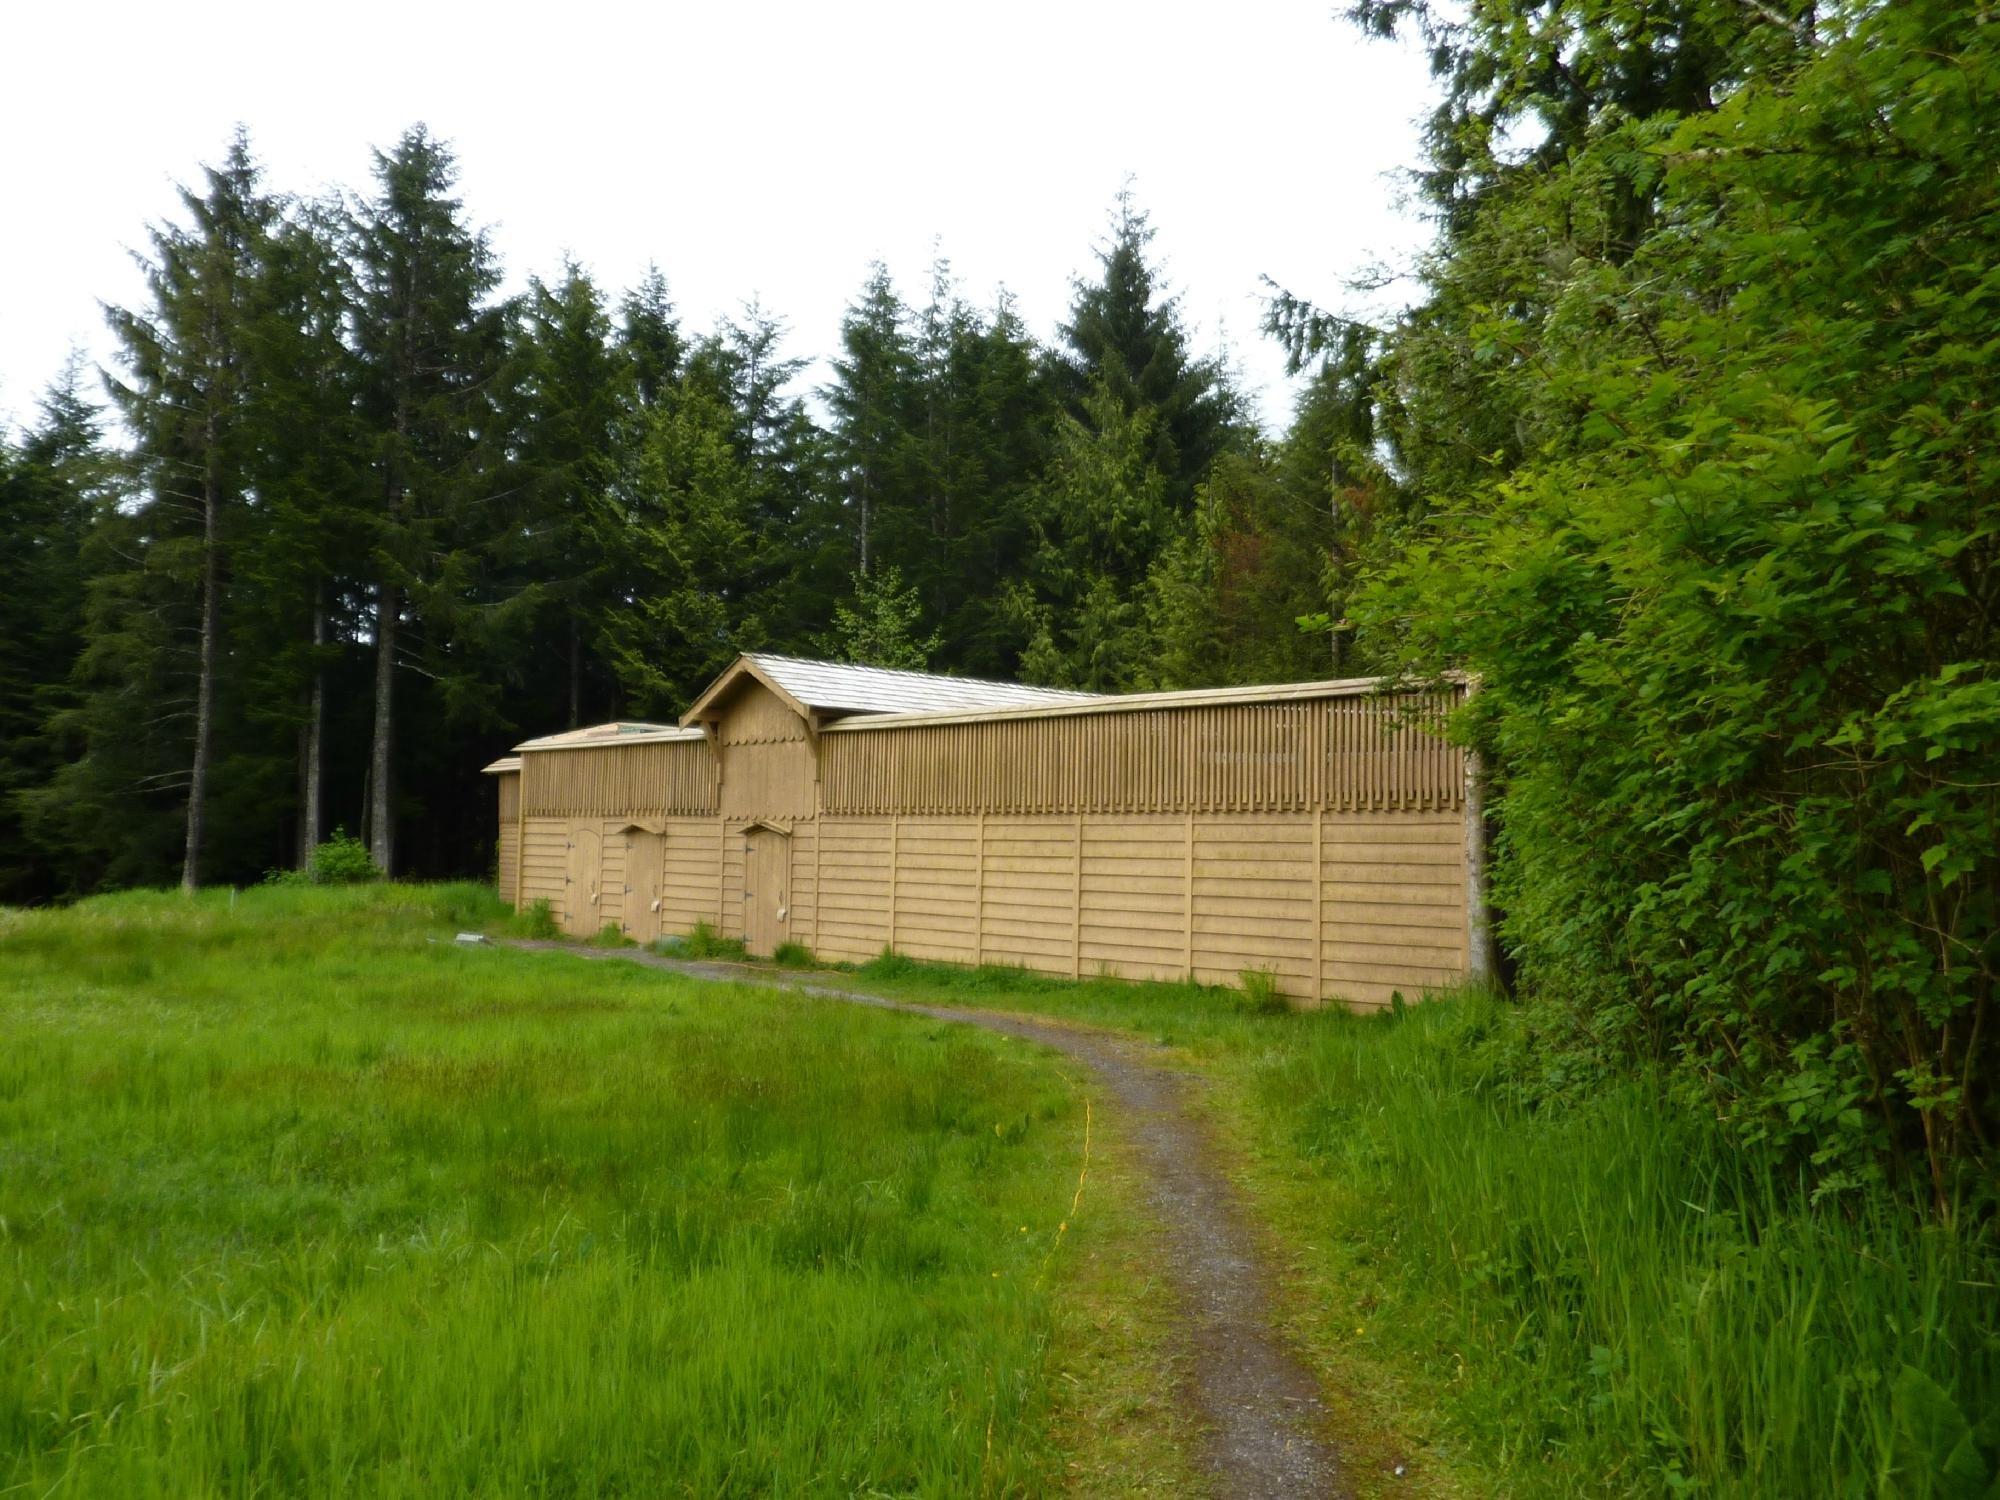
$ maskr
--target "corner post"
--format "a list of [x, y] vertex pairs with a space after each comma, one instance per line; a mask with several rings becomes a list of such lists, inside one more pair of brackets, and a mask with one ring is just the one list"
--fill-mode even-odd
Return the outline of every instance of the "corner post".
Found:
[[1465, 751], [1464, 829], [1466, 885], [1466, 971], [1468, 979], [1479, 984], [1492, 984], [1498, 969], [1490, 920], [1484, 804], [1484, 771], [1479, 753], [1469, 748]]

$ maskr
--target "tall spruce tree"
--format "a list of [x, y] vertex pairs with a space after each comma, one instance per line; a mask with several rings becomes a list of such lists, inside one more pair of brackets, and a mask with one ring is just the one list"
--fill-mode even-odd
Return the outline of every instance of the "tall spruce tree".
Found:
[[372, 528], [374, 686], [367, 825], [370, 854], [386, 872], [396, 870], [398, 675], [407, 632], [430, 629], [433, 673], [461, 665], [444, 659], [443, 647], [481, 541], [478, 500], [498, 465], [494, 400], [504, 329], [502, 311], [490, 300], [500, 276], [485, 234], [470, 227], [454, 189], [457, 168], [450, 148], [419, 124], [406, 131], [392, 151], [375, 153], [376, 191], [351, 214], [351, 252], [357, 284], [354, 330], [376, 505]]
[[627, 523], [623, 535], [626, 586], [618, 606], [603, 620], [597, 641], [628, 705], [640, 715], [676, 713], [744, 644], [754, 608], [752, 551], [760, 481], [739, 446], [740, 415], [699, 369], [665, 386], [644, 414], [621, 486]]
[[129, 376], [112, 382], [112, 392], [136, 440], [134, 454], [152, 507], [188, 520], [184, 536], [163, 528], [159, 538], [190, 576], [197, 596], [192, 725], [181, 884], [190, 892], [200, 883], [221, 666], [226, 555], [244, 503], [248, 454], [245, 430], [254, 395], [253, 327], [263, 314], [261, 284], [276, 205], [262, 193], [246, 136], [239, 130], [220, 167], [205, 169], [206, 192], [180, 191], [189, 224], [160, 226], [151, 231], [151, 256], [143, 261], [149, 300], [144, 309], [109, 311]]
[[[268, 313], [257, 325], [253, 349], [259, 374], [250, 423], [249, 475], [259, 521], [237, 551], [244, 609], [238, 629], [254, 635], [261, 648], [246, 653], [244, 674], [265, 754], [276, 759], [281, 739], [290, 739], [295, 766], [293, 857], [302, 868], [324, 835], [332, 684], [356, 635], [358, 596], [368, 575], [366, 556], [372, 497], [365, 432], [358, 411], [359, 365], [346, 339], [353, 308], [353, 281], [344, 262], [340, 216], [331, 204], [298, 204], [269, 238], [265, 287]], [[292, 800], [273, 796], [266, 811]]]
[[667, 281], [656, 265], [650, 267], [638, 286], [629, 291], [621, 301], [618, 343], [630, 366], [630, 374], [638, 404], [648, 410], [661, 404], [681, 374], [687, 350]]
[[749, 552], [735, 573], [743, 580], [733, 626], [739, 644], [802, 651], [828, 622], [832, 600], [842, 592], [851, 564], [832, 516], [830, 464], [825, 437], [791, 388], [806, 362], [784, 352], [785, 324], [753, 301], [698, 348], [690, 360], [689, 384], [711, 394], [733, 413], [734, 443], [750, 475]]
[[1176, 298], [1163, 294], [1147, 252], [1155, 232], [1128, 187], [1118, 195], [1109, 241], [1098, 251], [1099, 273], [1095, 281], [1078, 280], [1070, 314], [1061, 329], [1063, 346], [1051, 354], [1049, 371], [1072, 417], [1091, 421], [1091, 396], [1099, 388], [1110, 395], [1126, 419], [1144, 409], [1152, 412], [1147, 459], [1163, 478], [1169, 503], [1186, 512], [1215, 458], [1245, 431], [1241, 402], [1218, 359], [1193, 354]]
[[840, 476], [840, 522], [852, 564], [894, 567], [921, 602], [923, 616], [938, 627], [937, 665], [992, 677], [1014, 673], [1022, 643], [1018, 622], [1001, 604], [1002, 585], [1019, 566], [1030, 536], [1028, 494], [1041, 470], [1052, 403], [1038, 376], [1034, 348], [1004, 294], [991, 315], [972, 308], [959, 295], [947, 261], [934, 261], [928, 302], [915, 313], [903, 302], [884, 267], [877, 265], [843, 325], [843, 351], [824, 395], [833, 419], [830, 442]]
[[1020, 572], [1030, 543], [1032, 495], [1047, 461], [1056, 407], [1037, 372], [1034, 346], [1004, 290], [990, 312], [973, 308], [961, 297], [944, 261], [933, 265], [930, 299], [920, 315], [917, 349], [919, 402], [915, 417], [917, 502], [908, 517], [900, 564], [942, 633], [938, 660], [956, 670], [989, 677], [1014, 675], [1023, 642], [1002, 601], [1006, 583]]
[[[626, 540], [616, 489], [624, 464], [621, 451], [641, 389], [641, 366], [617, 347], [609, 308], [588, 274], [571, 262], [555, 286], [532, 278], [516, 326], [513, 362], [515, 486], [524, 521], [510, 545], [528, 548], [539, 598], [534, 635], [561, 641], [564, 712], [571, 728], [582, 722], [586, 697], [603, 698], [611, 683], [585, 680], [599, 676], [593, 644], [606, 614], [617, 605]], [[650, 343], [644, 377], [657, 381], [664, 368], [658, 343]]]
[[833, 462], [838, 473], [846, 528], [853, 536], [857, 573], [867, 575], [872, 564], [879, 511], [906, 498], [913, 443], [910, 420], [917, 379], [915, 355], [908, 329], [908, 312], [895, 289], [886, 265], [876, 262], [858, 300], [850, 305], [841, 327], [842, 353], [833, 360], [834, 381], [822, 392], [832, 418]]

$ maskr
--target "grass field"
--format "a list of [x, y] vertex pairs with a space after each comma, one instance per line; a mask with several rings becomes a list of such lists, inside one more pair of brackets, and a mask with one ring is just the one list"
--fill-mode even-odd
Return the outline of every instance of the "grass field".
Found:
[[[1189, 1494], [1189, 1423], [1168, 1389], [1174, 1308], [1150, 1264], [1140, 1186], [1103, 1119], [1084, 1214], [1060, 1236], [1079, 1181], [1083, 1090], [1044, 1052], [965, 1028], [599, 962], [451, 944], [453, 930], [509, 921], [477, 887], [102, 897], [61, 913], [0, 913], [0, 1495]], [[1505, 1008], [1471, 997], [1391, 1016], [1259, 1015], [1224, 992], [936, 969], [888, 958], [852, 975], [853, 984], [914, 1000], [1056, 1014], [1157, 1038], [1212, 1080], [1206, 1106], [1274, 1248], [1287, 1324], [1321, 1369], [1363, 1495], [1992, 1496], [2000, 1457], [2000, 1260], [1989, 1237], [1937, 1230], [1882, 1199], [1812, 1208], [1643, 1079], [1567, 1108], [1534, 1108], [1511, 1082]]]
[[1004, 1494], [1041, 1492], [1061, 1466], [1049, 1437], [1049, 1262], [1080, 1171], [1081, 1112], [1075, 1090], [1035, 1051], [960, 1028], [565, 959], [451, 945], [451, 930], [498, 916], [475, 888], [104, 897], [64, 913], [0, 914], [0, 1494], [109, 1496], [308, 1495]]

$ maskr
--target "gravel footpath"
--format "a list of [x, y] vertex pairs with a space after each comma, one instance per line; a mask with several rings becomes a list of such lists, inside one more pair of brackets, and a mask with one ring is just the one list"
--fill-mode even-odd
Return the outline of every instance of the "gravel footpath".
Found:
[[506, 946], [639, 964], [698, 979], [781, 988], [818, 998], [971, 1025], [1053, 1048], [1089, 1067], [1119, 1108], [1147, 1185], [1151, 1207], [1164, 1233], [1164, 1264], [1187, 1311], [1192, 1395], [1205, 1427], [1204, 1464], [1223, 1495], [1254, 1500], [1346, 1495], [1337, 1453], [1321, 1433], [1326, 1420], [1315, 1379], [1274, 1330], [1270, 1271], [1260, 1255], [1239, 1195], [1218, 1165], [1212, 1140], [1189, 1102], [1198, 1081], [1150, 1056], [1154, 1049], [1123, 1035], [1005, 1013], [892, 1000], [839, 986], [834, 976], [785, 972], [747, 965], [674, 959], [634, 949], [590, 949], [557, 942], [514, 941]]

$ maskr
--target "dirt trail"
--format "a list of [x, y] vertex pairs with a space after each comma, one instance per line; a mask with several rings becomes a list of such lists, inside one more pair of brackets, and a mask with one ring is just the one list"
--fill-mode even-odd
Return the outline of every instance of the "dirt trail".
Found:
[[1238, 1195], [1216, 1163], [1216, 1152], [1188, 1097], [1200, 1082], [1153, 1059], [1145, 1044], [1111, 1033], [1011, 1014], [897, 1001], [842, 987], [829, 975], [791, 974], [737, 964], [678, 960], [629, 949], [586, 949], [556, 942], [513, 942], [509, 946], [632, 962], [696, 978], [788, 989], [811, 996], [967, 1024], [1052, 1047], [1088, 1066], [1118, 1104], [1148, 1185], [1150, 1204], [1165, 1233], [1165, 1264], [1187, 1309], [1192, 1395], [1206, 1426], [1204, 1462], [1222, 1495], [1257, 1500], [1347, 1495], [1337, 1454], [1321, 1433], [1326, 1421], [1314, 1378], [1274, 1331], [1270, 1280]]

